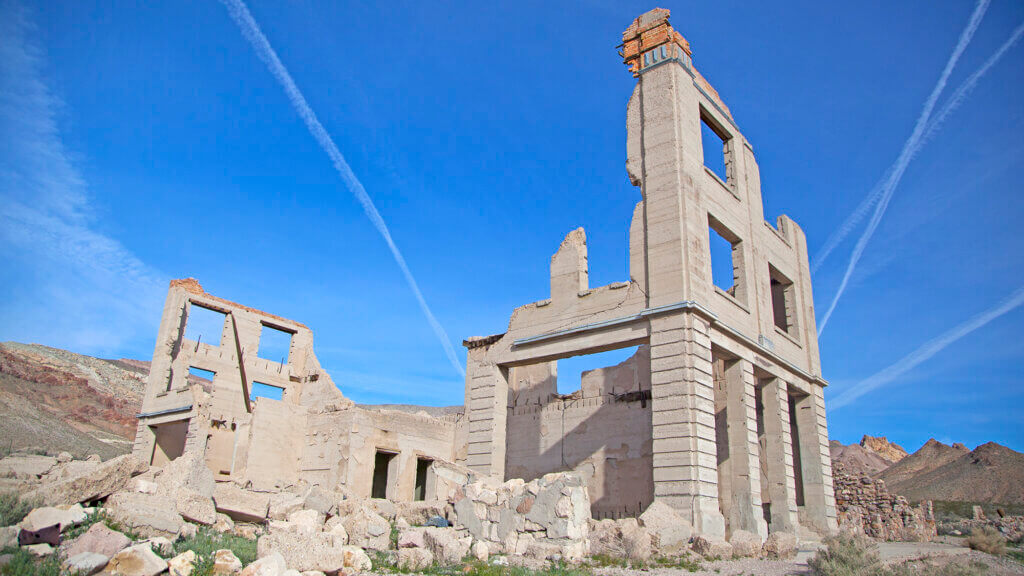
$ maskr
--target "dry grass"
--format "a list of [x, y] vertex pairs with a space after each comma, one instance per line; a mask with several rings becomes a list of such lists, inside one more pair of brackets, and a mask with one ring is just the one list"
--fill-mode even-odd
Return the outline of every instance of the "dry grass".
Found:
[[976, 528], [972, 530], [966, 541], [967, 545], [972, 549], [999, 556], [1006, 553], [1006, 540], [996, 529], [989, 526], [985, 526], [981, 528]]

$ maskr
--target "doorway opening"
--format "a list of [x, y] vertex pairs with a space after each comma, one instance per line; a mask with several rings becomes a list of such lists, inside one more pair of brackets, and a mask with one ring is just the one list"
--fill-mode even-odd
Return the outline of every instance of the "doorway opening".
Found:
[[387, 499], [388, 491], [394, 476], [392, 468], [397, 462], [396, 458], [397, 454], [392, 452], [378, 451], [375, 456], [371, 493], [371, 498]]

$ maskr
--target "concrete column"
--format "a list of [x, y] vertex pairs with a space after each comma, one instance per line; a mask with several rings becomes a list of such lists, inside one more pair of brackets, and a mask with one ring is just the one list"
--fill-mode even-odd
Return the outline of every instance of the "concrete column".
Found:
[[[762, 539], [767, 538], [767, 524], [763, 517], [761, 494], [760, 470], [755, 393], [756, 388], [752, 363], [743, 359], [721, 360], [722, 377], [716, 379], [716, 397], [716, 408], [720, 403], [724, 409], [726, 430], [727, 446], [725, 450], [719, 445], [719, 476], [728, 475], [729, 494], [722, 494], [722, 500], [729, 505], [721, 507], [726, 513], [728, 531], [745, 530], [759, 535]], [[724, 453], [726, 458], [724, 462], [720, 456]]]
[[690, 519], [696, 532], [709, 536], [725, 537], [725, 521], [719, 509], [711, 347], [708, 322], [692, 313], [685, 312], [670, 316], [651, 318], [652, 431], [653, 443], [653, 471], [655, 498], [665, 502]]
[[485, 362], [486, 347], [468, 349], [467, 359], [465, 404], [467, 410], [469, 433], [466, 465], [480, 474], [504, 480], [506, 445], [506, 427], [508, 404], [508, 385], [507, 372], [499, 366]]
[[823, 535], [833, 533], [838, 529], [825, 410], [823, 387], [812, 385], [814, 393], [796, 400], [796, 418], [799, 440], [804, 497], [804, 509], [800, 515], [801, 519]]
[[764, 385], [762, 392], [763, 416], [765, 439], [764, 455], [767, 471], [768, 494], [771, 504], [771, 523], [770, 528], [772, 532], [787, 532], [795, 534], [798, 522], [792, 439], [790, 431], [790, 421], [787, 385], [782, 379], [774, 378]]

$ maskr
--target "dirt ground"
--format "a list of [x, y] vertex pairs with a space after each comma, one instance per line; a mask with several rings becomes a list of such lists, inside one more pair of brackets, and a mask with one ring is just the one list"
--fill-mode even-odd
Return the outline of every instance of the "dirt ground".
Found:
[[[987, 568], [987, 574], [994, 576], [1024, 575], [1024, 565], [1007, 558], [998, 558], [957, 545], [944, 543], [884, 542], [878, 544], [878, 552], [881, 559], [888, 564], [914, 562], [922, 568], [929, 565], [935, 566], [951, 562], [982, 562]], [[641, 571], [618, 568], [599, 568], [593, 572], [602, 576], [682, 576], [688, 574], [699, 576], [771, 576], [810, 575], [807, 560], [814, 556], [817, 548], [803, 547], [795, 559], [787, 561], [775, 561], [751, 559], [726, 560], [704, 563], [702, 569], [693, 573], [677, 569], [653, 569]]]

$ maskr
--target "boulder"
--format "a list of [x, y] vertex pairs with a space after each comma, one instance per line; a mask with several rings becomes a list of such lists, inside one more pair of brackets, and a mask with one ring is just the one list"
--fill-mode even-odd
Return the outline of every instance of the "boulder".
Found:
[[436, 528], [430, 527], [425, 530], [424, 537], [426, 548], [430, 550], [436, 559], [443, 564], [454, 564], [462, 561], [469, 553], [472, 542], [472, 537], [468, 536], [459, 539], [455, 530], [451, 528]]
[[20, 547], [35, 556], [40, 557], [50, 556], [54, 551], [54, 547], [47, 543], [40, 543], [36, 544], [33, 544]]
[[282, 531], [270, 533], [259, 538], [257, 546], [257, 555], [261, 558], [277, 552], [283, 557], [288, 567], [301, 571], [315, 570], [327, 573], [333, 573], [344, 567], [345, 558], [342, 553], [345, 546], [344, 540], [330, 533], [324, 532], [308, 535], [303, 535]]
[[759, 555], [761, 551], [763, 543], [758, 535], [745, 530], [737, 530], [732, 533], [729, 543], [732, 545], [732, 552], [733, 556], [748, 557], [754, 557]]
[[715, 558], [724, 559], [730, 559], [733, 554], [732, 545], [723, 540], [710, 538], [703, 536], [698, 536], [693, 539], [692, 547], [693, 551], [707, 559]]
[[213, 526], [214, 530], [220, 533], [225, 533], [232, 532], [235, 527], [234, 521], [228, 516], [219, 512], [216, 516], [216, 520]]
[[486, 562], [488, 560], [490, 552], [487, 543], [482, 541], [475, 541], [471, 547], [471, 553], [473, 557], [482, 562]]
[[796, 554], [798, 547], [798, 538], [793, 534], [785, 532], [772, 532], [767, 538], [762, 548], [764, 555], [769, 558], [780, 559], [786, 559]]
[[245, 568], [240, 574], [240, 576], [283, 576], [287, 569], [286, 563], [283, 556], [279, 553], [274, 552], [268, 555], [255, 561]]
[[107, 501], [106, 510], [107, 516], [119, 523], [132, 529], [145, 537], [162, 536], [171, 539], [176, 539], [183, 524], [183, 518], [177, 513], [174, 502], [161, 496], [126, 491], [113, 494]]
[[408, 571], [417, 571], [424, 570], [432, 566], [434, 560], [434, 556], [429, 550], [422, 548], [403, 548], [398, 551], [397, 565], [400, 569]]
[[110, 558], [102, 554], [90, 552], [84, 552], [68, 557], [62, 564], [64, 571], [82, 576], [90, 576], [102, 570], [107, 564]]
[[398, 549], [409, 548], [425, 548], [426, 545], [424, 540], [425, 528], [409, 528], [400, 532], [397, 543]]
[[193, 550], [188, 550], [167, 561], [170, 576], [190, 576], [194, 569], [197, 557]]
[[213, 563], [212, 574], [216, 575], [225, 576], [237, 573], [241, 570], [243, 566], [241, 562], [234, 553], [234, 552], [228, 549], [219, 549], [213, 553]]
[[0, 527], [0, 549], [16, 546], [18, 545], [18, 535], [21, 529], [16, 526], [8, 526], [4, 527]]
[[119, 576], [156, 576], [168, 568], [167, 562], [154, 553], [148, 545], [142, 544], [129, 547], [116, 554], [109, 562], [101, 573]]
[[395, 515], [396, 521], [403, 519], [411, 526], [422, 526], [426, 525], [429, 519], [434, 516], [443, 517], [445, 514], [445, 503], [435, 501], [431, 502], [425, 501], [416, 501], [412, 502], [395, 502]]
[[654, 543], [652, 535], [648, 529], [640, 525], [635, 519], [627, 519], [620, 524], [620, 529], [624, 551], [627, 557], [633, 560], [644, 561], [650, 559], [654, 552]]
[[17, 542], [19, 546], [26, 546], [43, 543], [58, 546], [61, 542], [60, 524], [52, 524], [54, 525], [44, 527], [34, 531], [22, 529], [19, 530]]
[[324, 527], [324, 515], [316, 510], [309, 509], [296, 511], [288, 515], [287, 522], [293, 529], [301, 532], [310, 533], [322, 531]]
[[86, 519], [87, 515], [83, 508], [77, 503], [68, 508], [45, 507], [33, 509], [19, 524], [22, 529], [34, 532], [59, 523], [61, 532], [69, 527], [80, 524]]
[[589, 535], [591, 546], [591, 551], [595, 554], [601, 554], [615, 557], [619, 557], [625, 555], [625, 549], [623, 545], [619, 524], [615, 520], [609, 519], [604, 519], [599, 521], [591, 520], [589, 528]]
[[340, 499], [336, 493], [326, 491], [317, 486], [312, 486], [302, 499], [302, 508], [310, 510], [314, 510], [325, 516], [333, 514], [337, 511], [337, 507], [336, 502]]
[[656, 499], [639, 518], [639, 523], [654, 536], [659, 553], [663, 555], [676, 555], [687, 548], [692, 534], [692, 525], [673, 508], [662, 501]]
[[45, 484], [33, 491], [26, 494], [24, 498], [39, 498], [47, 505], [68, 504], [98, 500], [125, 488], [131, 478], [147, 470], [149, 466], [131, 454], [126, 454], [98, 464], [78, 475]]
[[149, 544], [152, 549], [159, 554], [165, 556], [169, 555], [173, 553], [173, 543], [167, 538], [161, 536], [157, 536], [138, 542], [141, 544]]
[[288, 492], [281, 492], [271, 494], [268, 515], [269, 520], [286, 520], [288, 515], [293, 512], [303, 509], [304, 505], [304, 500], [302, 496]]
[[263, 522], [267, 517], [269, 511], [270, 499], [269, 494], [248, 491], [229, 483], [221, 483], [216, 485], [213, 496], [217, 511], [227, 515], [236, 521], [251, 522]]
[[213, 500], [196, 494], [190, 494], [181, 497], [176, 500], [176, 505], [178, 513], [187, 521], [202, 525], [211, 526], [216, 522], [217, 512]]
[[0, 477], [24, 480], [38, 480], [51, 471], [57, 463], [56, 458], [44, 455], [20, 454], [13, 454], [0, 460]]
[[349, 545], [383, 551], [390, 549], [390, 534], [391, 528], [390, 524], [385, 518], [366, 507], [361, 507], [342, 521], [348, 536]]
[[372, 570], [372, 563], [369, 557], [363, 549], [355, 546], [349, 546], [345, 545], [342, 549], [344, 560], [344, 567], [359, 572]]
[[84, 534], [70, 541], [65, 545], [64, 552], [68, 558], [87, 553], [102, 555], [109, 559], [125, 548], [131, 545], [131, 540], [123, 534], [109, 528], [102, 522], [96, 522]]

